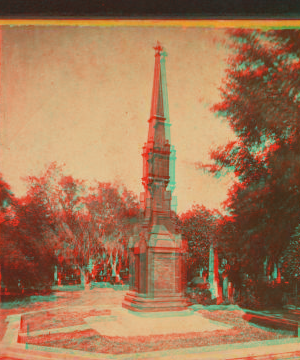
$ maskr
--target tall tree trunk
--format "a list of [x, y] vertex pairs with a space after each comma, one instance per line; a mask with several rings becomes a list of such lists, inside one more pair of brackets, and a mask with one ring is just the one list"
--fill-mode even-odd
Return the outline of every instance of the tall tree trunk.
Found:
[[54, 284], [57, 285], [58, 280], [58, 276], [57, 265], [55, 265], [54, 268], [54, 277], [53, 281], [54, 279]]
[[1, 263], [0, 265], [0, 303], [2, 303], [2, 272], [1, 269], [2, 271], [1, 267]]
[[88, 283], [88, 274], [85, 268], [86, 267], [79, 267], [80, 271], [81, 286], [82, 285], [84, 289], [85, 290], [89, 290], [90, 288], [89, 284]]

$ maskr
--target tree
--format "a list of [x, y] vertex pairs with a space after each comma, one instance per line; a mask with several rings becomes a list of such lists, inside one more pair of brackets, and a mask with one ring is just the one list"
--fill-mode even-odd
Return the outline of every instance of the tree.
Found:
[[47, 217], [42, 204], [39, 204], [29, 195], [21, 199], [16, 199], [10, 190], [9, 186], [1, 179], [0, 187], [1, 209], [1, 247], [0, 262], [3, 273], [3, 281], [7, 289], [12, 291], [21, 290], [21, 288], [34, 288], [47, 287], [51, 282], [53, 275], [52, 271], [54, 260], [53, 244], [49, 244], [49, 233], [51, 225]]
[[285, 251], [282, 257], [282, 265], [284, 273], [286, 278], [290, 280], [299, 279], [300, 277], [300, 226], [299, 224], [296, 228], [295, 232], [292, 237], [291, 236], [290, 242]]
[[127, 248], [126, 243], [131, 226], [129, 220], [135, 218], [138, 213], [138, 203], [136, 197], [124, 187], [120, 187], [109, 183], [98, 183], [94, 186], [88, 187], [85, 181], [75, 179], [71, 176], [67, 176], [63, 173], [63, 169], [53, 162], [41, 177], [29, 177], [31, 192], [35, 195], [39, 202], [43, 203], [46, 207], [47, 216], [53, 220], [53, 228], [58, 240], [56, 250], [60, 257], [72, 264], [76, 264], [80, 271], [82, 284], [86, 285], [88, 281], [90, 260], [97, 261], [101, 259], [104, 253], [109, 253], [113, 265], [116, 266], [118, 257], [122, 259], [128, 255], [123, 253]]
[[122, 265], [128, 268], [128, 260], [127, 247], [129, 238], [133, 231], [134, 225], [138, 220], [139, 214], [139, 203], [137, 197], [124, 186], [120, 186], [108, 183], [103, 183], [99, 182], [89, 189], [89, 196], [85, 199], [85, 203], [90, 213], [95, 225], [100, 231], [102, 243], [108, 256], [109, 261], [114, 273], [118, 273], [116, 267]]
[[1, 235], [0, 239], [1, 243], [0, 260], [0, 285], [5, 284], [7, 288], [10, 285], [9, 280], [9, 269], [15, 269], [20, 262], [21, 258], [25, 263], [25, 258], [18, 247], [13, 241], [12, 233], [13, 233], [18, 222], [15, 209], [16, 204], [16, 200], [7, 182], [3, 179], [1, 174], [0, 179], [0, 231]]
[[187, 239], [188, 247], [187, 266], [188, 278], [190, 279], [197, 275], [200, 269], [208, 269], [209, 249], [211, 243], [216, 238], [216, 234], [218, 213], [205, 208], [204, 206], [194, 205], [191, 209], [181, 214], [180, 218], [183, 238]]
[[89, 213], [85, 207], [84, 198], [86, 195], [86, 186], [84, 181], [75, 179], [71, 176], [64, 175], [63, 168], [52, 162], [43, 175], [39, 177], [29, 177], [28, 181], [30, 185], [30, 193], [34, 194], [36, 201], [42, 204], [46, 207], [47, 216], [53, 220], [53, 229], [58, 240], [56, 246], [56, 254], [68, 263], [78, 265], [81, 275], [82, 282], [85, 286], [87, 282], [88, 271], [87, 267], [90, 257], [101, 247], [101, 243], [99, 239], [99, 234], [95, 228]]
[[[240, 253], [252, 276], [257, 277], [262, 270], [264, 258], [268, 257], [272, 263], [278, 263], [298, 223], [300, 212], [300, 125], [299, 121], [300, 109], [300, 80], [298, 74], [300, 66], [300, 31], [294, 30], [258, 31], [238, 29], [229, 32], [231, 41], [232, 55], [229, 59], [227, 73], [221, 93], [222, 100], [211, 109], [219, 115], [226, 118], [238, 139], [211, 152], [211, 157], [215, 163], [208, 168], [217, 175], [228, 171], [234, 171], [236, 180], [230, 191], [226, 206], [235, 223], [235, 227], [240, 239]], [[252, 266], [247, 261], [250, 257]]]
[[48, 217], [44, 204], [38, 203], [34, 197], [31, 197], [29, 194], [21, 199], [17, 214], [18, 214], [19, 222], [18, 226], [14, 234], [14, 239], [25, 256], [26, 260], [26, 266], [21, 268], [21, 273], [19, 276], [24, 287], [31, 287], [46, 288], [52, 286], [53, 280], [54, 266], [56, 262], [55, 249], [57, 242], [57, 238], [54, 232], [52, 219]]

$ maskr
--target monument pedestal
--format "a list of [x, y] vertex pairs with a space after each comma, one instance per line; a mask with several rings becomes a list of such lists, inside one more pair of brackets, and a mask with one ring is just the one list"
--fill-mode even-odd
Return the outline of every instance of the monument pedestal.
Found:
[[172, 234], [162, 225], [155, 225], [149, 235], [149, 240], [145, 241], [143, 234], [136, 235], [137, 240], [130, 243], [130, 282], [129, 284], [130, 290], [125, 297], [122, 306], [133, 311], [144, 311], [148, 312], [163, 311], [177, 311], [186, 310], [190, 303], [184, 298], [183, 294], [185, 287], [184, 254], [181, 243], [181, 235]]

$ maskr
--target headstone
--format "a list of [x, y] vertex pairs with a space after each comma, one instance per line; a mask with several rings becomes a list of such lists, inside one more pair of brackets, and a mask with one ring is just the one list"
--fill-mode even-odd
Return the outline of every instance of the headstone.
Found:
[[268, 281], [268, 257], [266, 257], [263, 264], [263, 271], [261, 275], [260, 276], [261, 280], [264, 281]]
[[210, 286], [210, 290], [212, 295], [212, 299], [218, 298], [219, 294], [219, 290], [218, 271], [218, 255], [216, 250], [213, 245], [213, 243], [211, 243], [209, 253], [209, 275], [208, 279]]
[[224, 299], [228, 299], [228, 276], [225, 276], [223, 279], [223, 297]]
[[275, 263], [274, 262], [274, 266], [273, 270], [271, 278], [272, 276], [272, 280], [276, 280], [277, 278], [277, 267]]
[[234, 301], [234, 290], [232, 282], [229, 282], [228, 285], [228, 298], [231, 303], [235, 302]]
[[276, 281], [278, 284], [281, 283], [281, 271], [279, 267], [277, 269], [277, 276]]
[[56, 283], [58, 280], [57, 266], [55, 264], [54, 271], [54, 282]]
[[264, 263], [264, 275], [267, 275], [267, 270], [268, 260], [266, 256]]

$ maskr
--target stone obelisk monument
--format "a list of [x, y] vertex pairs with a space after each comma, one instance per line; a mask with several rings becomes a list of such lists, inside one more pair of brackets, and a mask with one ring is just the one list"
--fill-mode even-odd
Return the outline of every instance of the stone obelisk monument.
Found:
[[171, 190], [167, 190], [170, 180], [170, 174], [174, 174], [174, 169], [169, 169], [170, 156], [172, 149], [166, 134], [168, 130], [168, 116], [164, 61], [165, 54], [159, 42], [155, 48], [155, 61], [153, 91], [149, 124], [148, 138], [143, 148], [143, 175], [142, 182], [145, 190], [141, 195], [141, 202], [143, 210], [142, 218], [133, 237], [130, 238], [129, 245], [130, 278], [129, 291], [124, 298], [123, 307], [136, 311], [173, 311], [184, 310], [189, 305], [183, 295], [186, 282], [184, 263], [184, 251], [181, 236], [172, 216], [171, 207], [172, 195]]

